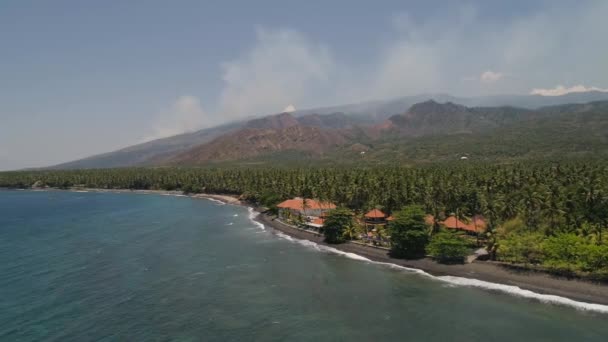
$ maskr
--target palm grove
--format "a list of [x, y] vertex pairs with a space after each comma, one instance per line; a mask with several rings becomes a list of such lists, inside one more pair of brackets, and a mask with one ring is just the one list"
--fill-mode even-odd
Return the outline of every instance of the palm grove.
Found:
[[[271, 207], [281, 200], [297, 196], [329, 200], [357, 213], [376, 207], [395, 214], [395, 227], [402, 227], [401, 231], [391, 231], [394, 255], [409, 257], [438, 248], [459, 249], [451, 237], [433, 227], [420, 226], [420, 217], [429, 214], [441, 218], [452, 213], [459, 217], [470, 217], [479, 213], [487, 219], [488, 230], [481, 238], [493, 257], [499, 260], [543, 268], [562, 273], [573, 273], [604, 279], [608, 278], [608, 244], [604, 235], [608, 222], [608, 163], [599, 161], [570, 161], [557, 163], [541, 162], [501, 165], [468, 164], [423, 166], [414, 168], [398, 167], [320, 168], [157, 168], [5, 172], [0, 174], [0, 187], [14, 187], [25, 188], [33, 185], [64, 188], [71, 187], [180, 190], [193, 193], [199, 192], [241, 195], [244, 199]], [[330, 238], [338, 242], [350, 236], [335, 231]], [[337, 220], [346, 220], [345, 216], [337, 215]]]

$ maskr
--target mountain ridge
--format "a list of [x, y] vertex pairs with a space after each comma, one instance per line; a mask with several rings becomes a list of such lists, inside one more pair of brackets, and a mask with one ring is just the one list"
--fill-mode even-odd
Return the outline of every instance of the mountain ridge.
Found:
[[[457, 98], [443, 93], [430, 98], [426, 95], [407, 97], [385, 101], [375, 101], [359, 104], [296, 111], [292, 113], [282, 113], [223, 125], [134, 145], [119, 150], [49, 167], [55, 169], [94, 168], [149, 166], [172, 164], [178, 155], [185, 155], [190, 150], [211, 142], [225, 135], [229, 136], [244, 128], [282, 130], [294, 126], [317, 127], [317, 131], [309, 129], [290, 132], [250, 132], [245, 135], [252, 139], [252, 134], [274, 134], [273, 139], [284, 139], [288, 141], [297, 137], [310, 142], [308, 135], [324, 136], [328, 134], [336, 134], [336, 139], [325, 139], [324, 141], [344, 141], [345, 145], [369, 146], [369, 142], [386, 135], [396, 138], [432, 135], [477, 134], [522, 120], [532, 111], [538, 116], [543, 116], [543, 107], [531, 109], [530, 105], [545, 104], [560, 106], [566, 101], [572, 101], [570, 107], [585, 100], [598, 98], [608, 100], [608, 93], [592, 92], [552, 97], [532, 96], [502, 96], [471, 98]], [[432, 109], [440, 105], [441, 99], [446, 99], [443, 104], [448, 106], [440, 112], [432, 114]], [[463, 117], [453, 118], [446, 114], [451, 111], [457, 112]], [[486, 103], [504, 103], [509, 101], [513, 102], [498, 106], [485, 106]], [[284, 146], [293, 146], [298, 150], [308, 150], [304, 147], [291, 143]], [[523, 103], [529, 106], [517, 107], [517, 103]], [[248, 151], [247, 155], [257, 155]], [[411, 117], [412, 112], [418, 116]], [[230, 153], [219, 153], [224, 156]], [[422, 100], [410, 104], [414, 100]], [[311, 155], [320, 155], [312, 152]], [[238, 138], [239, 134], [232, 136]], [[319, 147], [321, 151], [327, 150]]]

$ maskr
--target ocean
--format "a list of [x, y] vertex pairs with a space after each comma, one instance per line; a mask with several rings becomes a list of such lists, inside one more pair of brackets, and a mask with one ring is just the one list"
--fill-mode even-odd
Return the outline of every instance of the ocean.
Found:
[[254, 212], [248, 208], [221, 204], [210, 200], [146, 194], [45, 191], [0, 191], [0, 341], [410, 341], [608, 341], [608, 315], [605, 306], [576, 303], [557, 297], [538, 296], [530, 292], [457, 278], [433, 277], [422, 272], [368, 261], [364, 258], [288, 237], [253, 221]]

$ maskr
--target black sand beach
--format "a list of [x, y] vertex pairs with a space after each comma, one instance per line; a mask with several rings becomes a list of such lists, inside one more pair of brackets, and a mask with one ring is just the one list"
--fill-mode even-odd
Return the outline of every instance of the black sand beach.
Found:
[[515, 286], [525, 290], [529, 290], [537, 293], [564, 297], [578, 301], [599, 304], [608, 305], [608, 286], [581, 280], [556, 277], [543, 273], [528, 271], [518, 271], [506, 268], [489, 262], [477, 261], [469, 264], [455, 265], [443, 265], [429, 259], [409, 260], [397, 259], [389, 257], [386, 250], [357, 244], [349, 242], [337, 245], [326, 244], [323, 240], [323, 236], [291, 227], [276, 220], [272, 216], [261, 214], [255, 219], [266, 226], [298, 239], [308, 240], [323, 245], [330, 246], [344, 252], [354, 253], [374, 261], [394, 264], [410, 268], [420, 269], [435, 276], [452, 276], [480, 280], [493, 283]]

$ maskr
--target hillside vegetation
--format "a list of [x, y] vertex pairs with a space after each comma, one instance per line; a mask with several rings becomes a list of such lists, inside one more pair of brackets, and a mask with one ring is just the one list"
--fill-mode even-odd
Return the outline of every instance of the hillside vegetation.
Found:
[[[443, 94], [435, 94], [405, 97], [386, 101], [378, 101], [285, 113], [246, 120], [147, 142], [111, 152], [55, 166], [54, 169], [98, 168], [171, 165], [205, 165], [228, 162], [261, 163], [295, 159], [322, 162], [328, 158], [342, 157], [341, 162], [358, 160], [354, 154], [369, 151], [374, 155], [373, 160], [383, 162], [398, 160], [413, 163], [450, 159], [454, 154], [475, 153], [481, 158], [498, 159], [525, 158], [546, 152], [547, 148], [537, 149], [534, 143], [524, 146], [524, 156], [519, 153], [520, 149], [504, 152], [500, 145], [502, 137], [508, 142], [519, 139], [522, 134], [537, 134], [529, 131], [509, 135], [509, 129], [515, 130], [519, 123], [539, 118], [572, 114], [580, 110], [590, 110], [608, 99], [608, 93], [591, 92], [551, 97], [541, 96], [498, 96], [467, 98], [458, 98]], [[598, 149], [586, 150], [585, 145], [599, 146], [605, 142], [595, 136], [584, 141], [580, 139], [589, 125], [577, 128], [571, 124], [573, 143], [581, 145], [573, 151], [563, 150], [570, 157], [580, 153], [594, 153]], [[447, 135], [462, 135], [453, 139], [464, 140], [446, 154], [446, 146], [451, 141], [441, 138]], [[553, 144], [555, 137], [542, 130], [543, 123], [535, 122], [539, 127], [544, 144]], [[474, 148], [488, 140], [491, 150]], [[597, 102], [590, 105], [580, 105], [591, 101]], [[435, 136], [436, 139], [415, 139]], [[562, 142], [557, 141], [556, 147], [561, 148]], [[413, 144], [410, 149], [405, 144]], [[556, 149], [558, 155], [563, 151]]]

